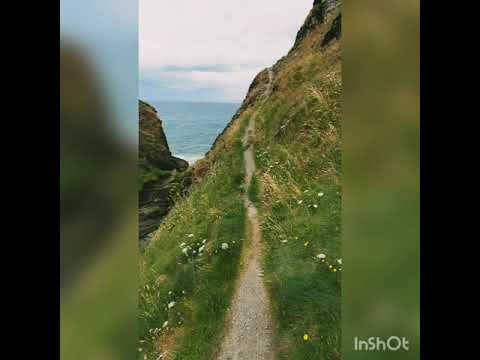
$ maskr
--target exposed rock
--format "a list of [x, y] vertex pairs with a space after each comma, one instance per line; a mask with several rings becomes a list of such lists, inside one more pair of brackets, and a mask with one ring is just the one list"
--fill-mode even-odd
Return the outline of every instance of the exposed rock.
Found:
[[173, 170], [185, 171], [188, 167], [188, 162], [182, 159], [172, 156], [168, 144], [165, 134], [163, 130], [161, 120], [158, 118], [156, 109], [150, 105], [140, 100], [139, 103], [139, 160], [144, 161], [162, 170], [170, 171]]
[[340, 6], [340, 1], [336, 0], [314, 0], [313, 7], [299, 31], [298, 31], [294, 46], [293, 45], [292, 52], [300, 42], [312, 31], [319, 25], [324, 21], [326, 14], [333, 10], [335, 8]]
[[326, 33], [321, 45], [321, 47], [324, 47], [328, 45], [332, 40], [336, 38], [337, 40], [340, 38], [341, 32], [341, 14], [339, 14], [334, 20], [329, 31]]

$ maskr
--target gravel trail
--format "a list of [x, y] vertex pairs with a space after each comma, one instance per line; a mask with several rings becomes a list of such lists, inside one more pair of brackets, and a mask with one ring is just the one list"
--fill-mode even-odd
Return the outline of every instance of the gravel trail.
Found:
[[[242, 271], [239, 276], [237, 288], [232, 303], [228, 319], [227, 332], [219, 351], [218, 360], [274, 360], [273, 339], [273, 329], [268, 294], [264, 284], [261, 263], [261, 242], [262, 238], [257, 209], [245, 194], [245, 204], [250, 232], [250, 241], [244, 251]], [[246, 129], [243, 141], [246, 148], [244, 152], [245, 168], [245, 187], [247, 190], [256, 169], [253, 144], [252, 140], [254, 135], [255, 125], [255, 119], [257, 115], [258, 109], [252, 116]], [[269, 82], [264, 93], [264, 98], [260, 106], [267, 100], [271, 92], [273, 77], [273, 71], [268, 68]]]

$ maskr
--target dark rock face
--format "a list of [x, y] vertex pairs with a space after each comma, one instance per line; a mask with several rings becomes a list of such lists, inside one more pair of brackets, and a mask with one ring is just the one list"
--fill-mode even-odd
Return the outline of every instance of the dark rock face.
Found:
[[157, 111], [150, 105], [140, 100], [139, 103], [139, 159], [148, 163], [162, 170], [170, 171], [174, 170], [185, 171], [188, 167], [188, 162], [171, 155], [166, 137], [162, 127], [162, 123], [157, 115]]
[[336, 38], [337, 40], [340, 38], [341, 32], [341, 14], [339, 14], [334, 20], [329, 31], [326, 33], [321, 45], [321, 47], [326, 47], [332, 40]]
[[162, 123], [153, 107], [143, 101], [139, 101], [139, 157], [138, 161], [139, 193], [139, 238], [141, 247], [146, 241], [148, 235], [157, 229], [173, 204], [172, 192], [182, 192], [182, 189], [188, 185], [188, 176], [179, 176], [179, 172], [185, 172], [189, 166], [188, 161], [172, 156], [162, 127]]
[[312, 31], [320, 24], [325, 20], [325, 15], [333, 9], [340, 5], [340, 1], [336, 0], [314, 0], [313, 7], [299, 31], [298, 31], [294, 46], [292, 50]]

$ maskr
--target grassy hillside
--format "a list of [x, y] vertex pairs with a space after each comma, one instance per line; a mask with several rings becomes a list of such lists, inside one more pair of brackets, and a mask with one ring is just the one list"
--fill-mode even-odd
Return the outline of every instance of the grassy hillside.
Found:
[[261, 187], [261, 212], [263, 216], [263, 235], [265, 243], [265, 271], [277, 322], [277, 344], [279, 359], [340, 359], [341, 269], [340, 239], [341, 227], [341, 63], [339, 43], [335, 37], [326, 41], [338, 25], [338, 10], [334, 9], [324, 20], [301, 39], [287, 57], [278, 62], [273, 68], [275, 76], [274, 91], [259, 113], [256, 124], [256, 157]]
[[[224, 316], [232, 294], [234, 283], [238, 270], [245, 229], [242, 185], [243, 181], [242, 148], [239, 130], [232, 138], [228, 150], [219, 154], [216, 162], [211, 164], [207, 175], [197, 179], [192, 191], [187, 198], [178, 200], [146, 249], [140, 260], [139, 317], [140, 338], [139, 347], [139, 359], [157, 359], [159, 355], [168, 351], [168, 358], [173, 358], [173, 353], [180, 359], [199, 359], [210, 358], [218, 344], [218, 336], [223, 328]], [[197, 171], [201, 171], [202, 164], [197, 165]]]
[[293, 49], [273, 67], [273, 92], [260, 108], [261, 98], [268, 80], [267, 72], [263, 71], [255, 78], [242, 106], [204, 159], [200, 160], [191, 171], [193, 184], [189, 196], [177, 201], [140, 259], [139, 316], [139, 359], [156, 359], [167, 351], [163, 359], [210, 359], [214, 357], [224, 329], [225, 315], [231, 299], [241, 259], [240, 254], [246, 238], [245, 217], [243, 203], [243, 147], [240, 141], [252, 112], [257, 111], [255, 139], [257, 170], [246, 195], [259, 206], [263, 233], [265, 278], [270, 292], [276, 326], [276, 347], [279, 359], [340, 359], [341, 257], [340, 253], [341, 169], [341, 71], [339, 10], [331, 0], [323, 4], [318, 0], [299, 33]]

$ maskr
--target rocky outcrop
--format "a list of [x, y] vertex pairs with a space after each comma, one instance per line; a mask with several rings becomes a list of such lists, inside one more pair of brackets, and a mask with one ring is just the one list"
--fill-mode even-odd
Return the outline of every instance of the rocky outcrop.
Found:
[[156, 109], [150, 105], [140, 100], [139, 103], [139, 160], [147, 163], [162, 170], [169, 171], [176, 170], [183, 171], [188, 168], [188, 162], [182, 159], [172, 156], [168, 144], [165, 134], [162, 127], [162, 122], [158, 117]]
[[321, 46], [322, 48], [328, 46], [330, 42], [334, 39], [339, 39], [341, 34], [341, 14], [339, 14], [335, 19], [332, 24], [330, 30], [326, 33], [324, 38], [322, 41]]
[[141, 246], [148, 239], [148, 235], [157, 229], [173, 204], [174, 192], [180, 192], [188, 183], [188, 177], [178, 175], [188, 169], [188, 162], [171, 154], [165, 134], [162, 127], [162, 123], [158, 116], [155, 108], [140, 100], [139, 105], [139, 149], [138, 170], [139, 192], [139, 237]]
[[315, 30], [315, 28], [323, 22], [327, 13], [328, 13], [340, 5], [340, 0], [314, 0], [313, 7], [306, 19], [303, 25], [298, 32], [297, 35], [294, 46], [293, 46], [292, 50], [296, 48], [299, 43], [311, 32]]

